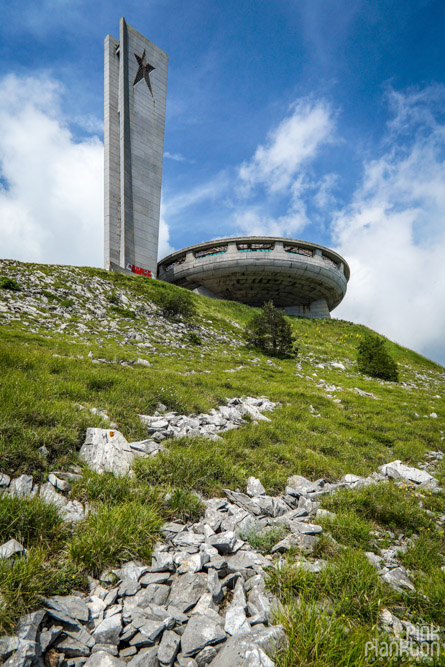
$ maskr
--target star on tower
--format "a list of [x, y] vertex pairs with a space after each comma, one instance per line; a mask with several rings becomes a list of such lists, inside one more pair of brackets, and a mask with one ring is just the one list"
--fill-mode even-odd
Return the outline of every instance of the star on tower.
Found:
[[150, 91], [153, 97], [153, 92], [149, 75], [155, 68], [148, 63], [144, 63], [145, 59], [145, 48], [141, 57], [136, 54], [134, 54], [139, 66], [133, 84], [134, 87], [142, 78], [144, 78]]

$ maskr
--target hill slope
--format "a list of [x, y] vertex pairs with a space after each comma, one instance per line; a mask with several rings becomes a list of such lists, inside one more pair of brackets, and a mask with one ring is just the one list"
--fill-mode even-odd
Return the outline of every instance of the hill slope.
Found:
[[[366, 476], [396, 458], [418, 467], [426, 462], [428, 453], [443, 450], [445, 410], [445, 369], [415, 353], [388, 341], [388, 348], [399, 365], [400, 383], [388, 383], [359, 375], [355, 365], [357, 343], [368, 330], [362, 326], [338, 320], [291, 320], [299, 341], [298, 359], [270, 359], [245, 347], [241, 331], [255, 310], [236, 303], [215, 301], [192, 295], [198, 315], [189, 320], [173, 320], [162, 316], [165, 300], [183, 291], [163, 283], [91, 269], [23, 264], [6, 260], [0, 264], [0, 275], [15, 281], [19, 289], [0, 288], [0, 369], [1, 375], [0, 472], [12, 478], [25, 473], [44, 483], [49, 472], [79, 467], [78, 454], [88, 427], [115, 428], [130, 442], [147, 438], [147, 428], [138, 415], [152, 415], [160, 407], [185, 415], [209, 412], [235, 397], [262, 396], [279, 405], [268, 416], [271, 421], [246, 424], [213, 441], [198, 436], [169, 440], [160, 454], [138, 461], [133, 480], [99, 479], [86, 471], [70, 492], [73, 497], [112, 513], [136, 501], [147, 507], [151, 502], [160, 518], [196, 518], [200, 513], [191, 490], [208, 497], [223, 495], [223, 488], [244, 490], [249, 475], [259, 478], [270, 496], [283, 493], [289, 476], [297, 475], [334, 482], [346, 474]], [[328, 599], [333, 611], [320, 623], [344, 656], [345, 626], [361, 650], [342, 664], [364, 664], [362, 645], [378, 622], [379, 608], [391, 605], [409, 620], [445, 625], [442, 606], [445, 589], [441, 517], [445, 512], [444, 493], [417, 495], [409, 485], [405, 490], [386, 483], [384, 492], [361, 489], [323, 499], [324, 505], [338, 514], [325, 529], [336, 541], [325, 540], [317, 554], [333, 564], [327, 575], [297, 577], [291, 563], [272, 576], [271, 586], [285, 604], [281, 617], [291, 638], [289, 649], [279, 657], [283, 664], [339, 664], [337, 655], [311, 656], [311, 647], [321, 640], [311, 611], [303, 614], [304, 605]], [[72, 537], [47, 517], [48, 527], [35, 528], [28, 544], [35, 560], [32, 573], [35, 589], [26, 598], [10, 578], [0, 591], [17, 606], [4, 614], [3, 628], [10, 630], [18, 612], [38, 604], [39, 594], [69, 590], [70, 585], [81, 586], [85, 572], [92, 571], [84, 557], [73, 557]], [[416, 595], [399, 594], [385, 598], [365, 566], [364, 551], [376, 551], [413, 533], [422, 537], [409, 544], [406, 559], [416, 585]], [[354, 608], [343, 601], [346, 584], [351, 581], [368, 585], [370, 590], [351, 589], [361, 600]], [[436, 455], [434, 475], [445, 485], [445, 465]], [[12, 530], [0, 514], [0, 544]], [[60, 574], [43, 587], [41, 572], [54, 574], [56, 568]], [[170, 494], [166, 509], [164, 493]]]

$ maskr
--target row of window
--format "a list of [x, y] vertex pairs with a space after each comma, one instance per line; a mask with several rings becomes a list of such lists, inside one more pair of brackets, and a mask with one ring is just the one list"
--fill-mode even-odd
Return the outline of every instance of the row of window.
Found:
[[[272, 251], [275, 246], [274, 242], [260, 243], [262, 242], [236, 242], [237, 250], [243, 252], [263, 252]], [[227, 252], [228, 244], [221, 244], [221, 245], [210, 247], [200, 250], [194, 251], [194, 257], [198, 259]], [[310, 249], [288, 244], [284, 244], [284, 248], [285, 252], [311, 257], [314, 257], [314, 251]], [[185, 254], [164, 266], [165, 271], [184, 263], [186, 258]], [[328, 264], [339, 269], [338, 263], [323, 254], [322, 259]]]

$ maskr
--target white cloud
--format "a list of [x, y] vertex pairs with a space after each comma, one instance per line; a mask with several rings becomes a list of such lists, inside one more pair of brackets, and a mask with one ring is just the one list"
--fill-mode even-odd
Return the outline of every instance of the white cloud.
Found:
[[103, 265], [103, 144], [96, 136], [76, 143], [60, 111], [60, 99], [63, 89], [58, 83], [44, 76], [26, 77], [21, 78], [11, 75], [0, 80], [0, 172], [2, 185], [0, 189], [0, 232], [2, 240], [2, 256], [28, 261], [55, 263]]
[[445, 105], [445, 88], [431, 87], [421, 91], [411, 91], [406, 94], [390, 92], [390, 100], [394, 115], [388, 126], [389, 131], [383, 154], [377, 159], [365, 163], [363, 181], [357, 190], [350, 205], [337, 214], [333, 226], [334, 238], [340, 251], [351, 264], [351, 279], [345, 300], [335, 312], [335, 316], [364, 323], [395, 340], [428, 355], [430, 350], [441, 350], [441, 359], [445, 362], [445, 263], [445, 126], [435, 117], [434, 108], [440, 100], [442, 111]]
[[171, 246], [169, 242], [170, 236], [169, 228], [165, 220], [164, 213], [164, 206], [161, 202], [161, 208], [160, 223], [159, 234], [158, 257], [158, 261], [176, 250]]
[[167, 151], [163, 154], [164, 158], [170, 159], [174, 161], [181, 162], [194, 163], [194, 160], [190, 160], [179, 153], [171, 153]]
[[257, 185], [262, 185], [270, 192], [281, 192], [289, 187], [296, 176], [318, 154], [320, 147], [328, 142], [332, 141], [335, 123], [331, 109], [324, 101], [305, 100], [296, 101], [291, 108], [291, 112], [268, 136], [264, 145], [259, 145], [252, 159], [248, 162], [244, 162], [239, 169], [239, 175], [243, 191], [247, 194]]
[[[291, 107], [289, 114], [268, 135], [264, 143], [258, 146], [252, 159], [241, 164], [237, 171], [238, 177], [234, 190], [238, 195], [235, 212], [232, 217], [232, 224], [240, 233], [251, 235], [292, 236], [298, 235], [311, 222], [307, 210], [307, 203], [310, 192], [314, 206], [326, 204], [334, 182], [333, 176], [316, 180], [311, 174], [312, 165], [323, 147], [335, 140], [335, 114], [325, 100], [304, 99], [296, 101]], [[276, 210], [282, 211], [277, 215]]]

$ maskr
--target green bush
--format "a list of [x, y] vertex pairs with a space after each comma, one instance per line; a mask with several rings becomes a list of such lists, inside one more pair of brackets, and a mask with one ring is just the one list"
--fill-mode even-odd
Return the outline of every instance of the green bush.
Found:
[[179, 289], [175, 290], [159, 290], [154, 299], [156, 304], [160, 307], [163, 316], [169, 319], [173, 319], [182, 318], [186, 320], [196, 315], [196, 307], [191, 293], [185, 289]]
[[357, 362], [358, 368], [361, 373], [373, 377], [398, 382], [398, 374], [397, 365], [386, 349], [385, 345], [385, 341], [377, 336], [369, 334], [361, 340], [358, 347]]
[[0, 276], [0, 288], [15, 291], [21, 291], [21, 288], [19, 284], [13, 279], [6, 276]]
[[246, 325], [244, 334], [247, 344], [256, 348], [269, 355], [276, 356], [290, 356], [297, 353], [295, 337], [292, 331], [291, 326], [281, 311], [276, 309], [272, 301], [264, 305], [262, 312], [255, 315]]
[[91, 573], [98, 575], [106, 566], [113, 566], [124, 561], [139, 558], [145, 561], [150, 560], [152, 548], [160, 530], [161, 520], [157, 507], [137, 501], [131, 501], [126, 503], [111, 505], [104, 503], [97, 506], [97, 512], [93, 514], [79, 526], [71, 542], [68, 546], [70, 556], [75, 564], [82, 566]]
[[120, 304], [120, 300], [116, 293], [114, 291], [109, 294], [107, 298], [108, 302], [116, 306], [119, 306]]
[[197, 345], [198, 346], [202, 344], [202, 339], [200, 335], [195, 332], [190, 332], [184, 337], [185, 341], [193, 345]]
[[125, 318], [133, 319], [133, 320], [137, 318], [137, 316], [135, 312], [131, 310], [125, 308], [119, 305], [111, 305], [109, 309], [111, 311]]

